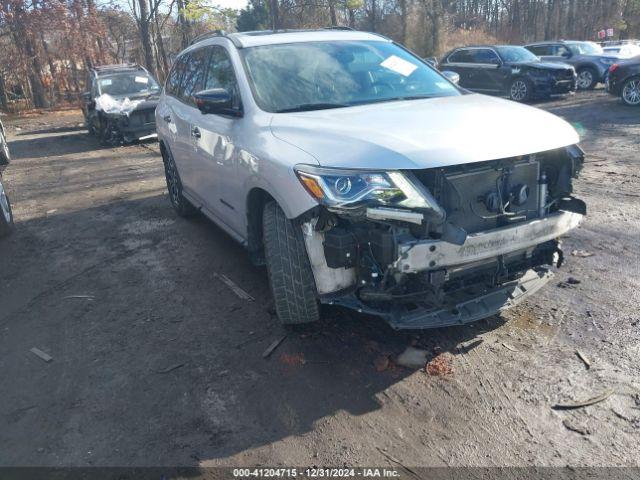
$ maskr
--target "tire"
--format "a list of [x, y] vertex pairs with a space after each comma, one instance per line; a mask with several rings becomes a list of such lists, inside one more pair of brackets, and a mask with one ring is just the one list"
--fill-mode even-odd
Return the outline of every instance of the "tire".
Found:
[[89, 136], [94, 137], [99, 137], [99, 132], [97, 128], [96, 127], [94, 120], [89, 118], [86, 122], [87, 129], [88, 133]]
[[509, 86], [508, 94], [510, 99], [517, 102], [525, 102], [531, 99], [533, 92], [533, 87], [530, 81], [522, 77], [518, 77], [513, 79]]
[[166, 182], [171, 203], [177, 214], [182, 217], [190, 217], [195, 215], [199, 211], [184, 197], [181, 180], [173, 157], [169, 150], [162, 147], [161, 152], [163, 159]]
[[9, 235], [13, 230], [14, 224], [13, 220], [13, 216], [9, 199], [4, 189], [4, 186], [2, 182], [2, 178], [0, 176], [0, 238]]
[[628, 79], [624, 82], [620, 91], [620, 95], [622, 100], [625, 105], [636, 107], [640, 106], [640, 77], [636, 76]]
[[594, 68], [589, 67], [585, 67], [578, 70], [577, 74], [576, 87], [579, 90], [590, 90], [594, 89], [598, 82], [598, 75]]
[[320, 314], [315, 282], [306, 249], [301, 228], [288, 219], [277, 203], [272, 201], [265, 205], [263, 213], [263, 233], [267, 270], [277, 316], [283, 325], [297, 325], [309, 323], [319, 320]]
[[4, 164], [5, 165], [9, 163], [11, 159], [7, 141], [4, 132], [0, 130], [0, 156], [2, 157], [0, 160], [0, 165]]

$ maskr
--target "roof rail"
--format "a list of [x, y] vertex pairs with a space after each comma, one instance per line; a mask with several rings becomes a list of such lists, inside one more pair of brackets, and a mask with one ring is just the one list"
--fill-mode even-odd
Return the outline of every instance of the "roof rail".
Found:
[[323, 30], [340, 30], [351, 31], [355, 31], [355, 29], [351, 27], [347, 26], [327, 26], [329, 27], [324, 27]]
[[220, 36], [222, 37], [226, 36], [226, 32], [225, 31], [220, 29], [216, 29], [216, 30], [209, 31], [195, 37], [189, 44], [189, 45], [193, 45], [198, 42], [208, 38]]
[[228, 34], [224, 30], [218, 29], [207, 32], [196, 37], [189, 43], [189, 47], [201, 41], [209, 38], [220, 37], [225, 38], [232, 42], [236, 48], [242, 48], [242, 45], [235, 36], [237, 34]]
[[137, 68], [141, 68], [141, 66], [136, 63], [125, 63], [121, 64], [117, 64], [101, 65], [91, 67], [91, 69], [98, 72], [110, 70], [117, 70]]

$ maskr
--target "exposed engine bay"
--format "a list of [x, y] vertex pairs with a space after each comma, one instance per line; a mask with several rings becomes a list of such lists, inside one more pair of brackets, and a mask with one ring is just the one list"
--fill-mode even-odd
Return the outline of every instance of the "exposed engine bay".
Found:
[[[303, 232], [319, 295], [323, 302], [339, 304], [383, 316], [396, 328], [424, 328], [464, 323], [488, 316], [513, 305], [543, 286], [552, 276], [548, 266], [561, 266], [563, 259], [559, 237], [579, 224], [586, 211], [585, 203], [572, 196], [572, 181], [583, 167], [584, 155], [577, 145], [566, 148], [519, 157], [432, 169], [403, 171], [404, 175], [427, 201], [428, 208], [395, 208], [368, 204], [353, 208], [323, 206], [304, 219]], [[335, 188], [346, 190], [350, 178], [335, 178]]]

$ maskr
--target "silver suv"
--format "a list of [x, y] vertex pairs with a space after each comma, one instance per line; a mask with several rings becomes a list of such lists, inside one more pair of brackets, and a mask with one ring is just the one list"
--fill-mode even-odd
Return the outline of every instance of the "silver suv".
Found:
[[171, 201], [179, 216], [201, 211], [246, 247], [255, 264], [266, 264], [277, 313], [283, 324], [307, 323], [320, 318], [320, 304], [337, 304], [384, 317], [394, 328], [425, 328], [465, 323], [484, 318], [512, 305], [539, 289], [552, 276], [549, 267], [563, 262], [558, 237], [579, 224], [586, 211], [585, 203], [571, 196], [572, 182], [584, 163], [577, 133], [567, 122], [538, 109], [461, 90], [425, 62], [391, 40], [372, 33], [334, 30], [214, 34], [201, 38], [179, 55], [170, 73], [156, 111], [159, 139]]

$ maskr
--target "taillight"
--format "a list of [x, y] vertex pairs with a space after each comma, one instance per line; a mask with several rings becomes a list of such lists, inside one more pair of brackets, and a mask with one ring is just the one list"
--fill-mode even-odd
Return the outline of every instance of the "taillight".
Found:
[[610, 66], [609, 71], [611, 73], [615, 71], [619, 66], [619, 65], [615, 63]]

